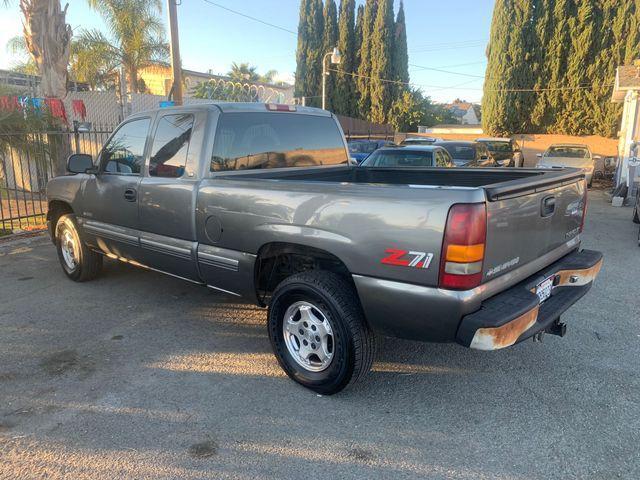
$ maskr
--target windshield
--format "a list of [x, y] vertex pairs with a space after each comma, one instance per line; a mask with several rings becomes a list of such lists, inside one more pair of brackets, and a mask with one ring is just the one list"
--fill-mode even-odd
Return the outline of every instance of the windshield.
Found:
[[358, 142], [350, 142], [348, 145], [350, 153], [370, 153], [376, 150], [377, 146], [377, 142], [365, 142], [362, 141]]
[[491, 152], [509, 153], [513, 150], [510, 142], [500, 141], [482, 141], [487, 147]]
[[589, 153], [587, 149], [583, 147], [567, 146], [555, 146], [548, 149], [544, 156], [547, 157], [554, 157], [577, 158], [589, 158]]
[[475, 149], [473, 146], [454, 144], [445, 144], [441, 146], [443, 146], [451, 155], [454, 159], [467, 160], [475, 160]]
[[374, 167], [412, 167], [433, 166], [433, 156], [431, 151], [399, 150], [377, 150], [368, 157], [362, 165]]

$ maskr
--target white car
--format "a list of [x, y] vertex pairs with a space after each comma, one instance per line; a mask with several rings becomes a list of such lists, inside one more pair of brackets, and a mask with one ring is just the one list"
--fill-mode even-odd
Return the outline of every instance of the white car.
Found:
[[542, 154], [537, 154], [538, 159], [537, 168], [545, 168], [564, 167], [581, 168], [585, 174], [588, 186], [591, 187], [595, 165], [595, 161], [601, 157], [593, 156], [589, 147], [584, 144], [553, 144]]

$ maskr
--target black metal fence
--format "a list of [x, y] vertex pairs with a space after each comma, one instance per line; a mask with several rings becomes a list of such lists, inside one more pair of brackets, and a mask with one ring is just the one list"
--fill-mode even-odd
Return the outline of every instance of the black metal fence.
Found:
[[44, 225], [47, 209], [46, 194], [46, 184], [50, 178], [65, 173], [66, 159], [72, 153], [86, 153], [96, 156], [113, 128], [109, 127], [96, 127], [87, 132], [69, 131], [57, 131], [0, 133], [0, 230], [11, 231], [38, 228]]

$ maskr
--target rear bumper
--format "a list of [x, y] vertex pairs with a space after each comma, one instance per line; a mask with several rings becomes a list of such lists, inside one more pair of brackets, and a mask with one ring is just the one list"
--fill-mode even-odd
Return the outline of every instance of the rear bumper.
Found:
[[[504, 348], [529, 338], [552, 327], [562, 314], [579, 299], [586, 294], [601, 269], [603, 258], [600, 252], [587, 250], [569, 254], [518, 284], [482, 302], [480, 309], [473, 313], [463, 316], [456, 335], [456, 341], [466, 347], [483, 350], [494, 350]], [[540, 305], [535, 290], [535, 285], [554, 274], [554, 284], [551, 297]]]

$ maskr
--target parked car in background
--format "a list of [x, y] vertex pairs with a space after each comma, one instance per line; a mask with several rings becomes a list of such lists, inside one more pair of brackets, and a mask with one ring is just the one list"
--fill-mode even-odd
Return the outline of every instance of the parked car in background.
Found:
[[592, 187], [593, 174], [595, 167], [595, 160], [600, 159], [599, 156], [593, 156], [589, 147], [584, 144], [570, 144], [553, 144], [542, 154], [537, 154], [538, 159], [537, 168], [571, 167], [582, 169], [585, 175], [588, 186]]
[[455, 167], [450, 154], [442, 147], [430, 145], [406, 146], [402, 146], [384, 147], [374, 152], [360, 165], [364, 167]]
[[495, 167], [499, 166], [494, 159], [486, 146], [482, 143], [471, 141], [440, 141], [435, 144], [443, 147], [451, 156], [455, 165], [459, 167]]
[[478, 138], [476, 141], [485, 145], [493, 157], [499, 165], [507, 167], [523, 167], [524, 163], [524, 156], [519, 146], [515, 140], [508, 138], [502, 138], [493, 137], [489, 138]]
[[392, 144], [392, 142], [388, 140], [352, 140], [348, 142], [349, 155], [359, 163], [360, 163], [376, 150], [386, 145]]
[[409, 146], [414, 145], [429, 145], [433, 144], [438, 141], [442, 141], [443, 139], [435, 137], [410, 137], [405, 139], [399, 144]]

